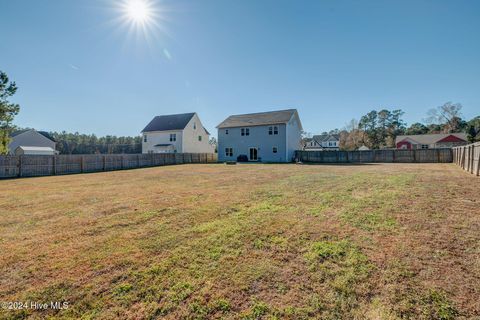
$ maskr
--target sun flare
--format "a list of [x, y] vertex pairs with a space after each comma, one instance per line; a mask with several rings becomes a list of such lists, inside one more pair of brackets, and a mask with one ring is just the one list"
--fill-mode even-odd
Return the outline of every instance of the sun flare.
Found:
[[116, 17], [112, 21], [112, 25], [119, 26], [118, 31], [125, 36], [128, 41], [132, 41], [145, 40], [149, 47], [153, 46], [163, 40], [165, 36], [170, 37], [166, 24], [168, 20], [167, 14], [171, 9], [166, 6], [163, 0], [115, 0], [114, 9], [117, 13]]
[[125, 8], [127, 14], [130, 19], [136, 22], [145, 22], [150, 19], [151, 13], [151, 9], [145, 1], [139, 0], [131, 0], [126, 3]]
[[156, 15], [155, 9], [152, 3], [148, 0], [125, 0], [122, 4], [121, 8], [123, 12], [124, 19], [128, 21], [133, 24], [144, 25], [153, 23]]

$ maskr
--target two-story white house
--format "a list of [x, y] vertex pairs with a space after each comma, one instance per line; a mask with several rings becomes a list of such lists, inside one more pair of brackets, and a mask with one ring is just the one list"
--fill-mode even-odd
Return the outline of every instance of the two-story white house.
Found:
[[301, 150], [301, 132], [303, 129], [298, 113], [296, 109], [284, 110], [249, 114], [235, 115], [230, 116], [217, 126], [218, 132], [218, 159], [220, 162], [227, 161], [236, 161], [246, 157], [250, 161], [273, 162], [289, 162], [293, 160], [295, 150]]
[[214, 147], [209, 142], [209, 132], [203, 126], [197, 113], [187, 113], [183, 114], [165, 115], [154, 117], [146, 127], [142, 131], [142, 153], [214, 153]]
[[320, 135], [315, 135], [311, 138], [305, 139], [304, 150], [311, 151], [323, 151], [328, 150], [339, 151], [339, 146], [340, 136], [337, 134], [324, 134]]

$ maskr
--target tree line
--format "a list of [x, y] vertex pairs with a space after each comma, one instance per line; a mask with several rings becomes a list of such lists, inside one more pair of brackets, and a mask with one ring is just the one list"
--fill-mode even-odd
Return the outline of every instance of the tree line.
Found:
[[405, 113], [400, 109], [387, 110], [389, 109], [373, 110], [364, 115], [358, 120], [352, 119], [342, 130], [336, 129], [329, 132], [335, 133], [340, 135], [340, 149], [345, 150], [355, 150], [364, 145], [371, 149], [395, 148], [395, 140], [397, 136], [402, 135], [430, 134], [443, 133], [457, 133], [462, 132], [466, 133], [469, 142], [473, 142], [480, 141], [480, 115], [468, 120], [466, 120], [461, 117], [462, 104], [449, 102], [428, 111], [425, 123], [416, 122], [408, 126], [402, 118]]
[[109, 135], [102, 137], [98, 137], [93, 134], [79, 134], [78, 132], [70, 133], [64, 132], [49, 132], [50, 136], [56, 141], [56, 149], [62, 154], [123, 154], [121, 153], [129, 154], [142, 153], [142, 141], [140, 136], [131, 137], [129, 136], [120, 136], [120, 137]]

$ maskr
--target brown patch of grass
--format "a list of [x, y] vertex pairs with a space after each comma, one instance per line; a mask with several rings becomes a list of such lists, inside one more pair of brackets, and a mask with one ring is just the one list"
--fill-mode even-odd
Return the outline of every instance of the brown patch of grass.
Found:
[[130, 319], [164, 318], [169, 319], [305, 319], [309, 318], [434, 319], [472, 318], [480, 315], [479, 293], [480, 281], [480, 218], [478, 212], [478, 194], [480, 180], [449, 164], [384, 164], [365, 166], [237, 165], [185, 165], [92, 174], [0, 181], [0, 271], [0, 301], [69, 301], [68, 310], [24, 311], [0, 310], [0, 316], [8, 318], [23, 317]]

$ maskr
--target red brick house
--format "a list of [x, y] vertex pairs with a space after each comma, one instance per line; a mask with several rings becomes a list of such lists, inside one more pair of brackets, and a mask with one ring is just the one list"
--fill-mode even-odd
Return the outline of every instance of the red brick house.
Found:
[[442, 148], [450, 148], [461, 145], [464, 145], [468, 143], [466, 133], [451, 133], [449, 134], [435, 134], [413, 135], [405, 135], [396, 137], [396, 149], [419, 149]]

